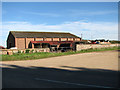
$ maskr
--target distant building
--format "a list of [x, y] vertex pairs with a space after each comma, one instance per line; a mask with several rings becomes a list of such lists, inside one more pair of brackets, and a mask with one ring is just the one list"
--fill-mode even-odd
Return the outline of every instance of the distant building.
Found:
[[1, 46], [0, 45], [0, 49], [5, 49], [5, 47]]
[[91, 44], [110, 44], [109, 40], [101, 39], [96, 40], [98, 39], [90, 41], [93, 43]]
[[8, 49], [12, 47], [17, 47], [17, 49], [21, 49], [34, 48], [44, 48], [54, 46], [59, 47], [60, 45], [65, 46], [69, 46], [70, 48], [71, 44], [71, 43], [76, 42], [82, 41], [81, 40], [81, 38], [77, 36], [70, 33], [56, 32], [33, 32], [17, 31], [10, 31], [7, 39], [7, 47]]

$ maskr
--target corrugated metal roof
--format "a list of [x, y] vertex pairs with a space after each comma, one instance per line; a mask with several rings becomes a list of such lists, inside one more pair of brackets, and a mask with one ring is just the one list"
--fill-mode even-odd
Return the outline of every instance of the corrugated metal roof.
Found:
[[35, 32], [21, 31], [10, 31], [14, 36], [19, 38], [22, 37], [27, 37], [31, 38], [35, 37], [35, 38], [39, 37], [46, 38], [79, 38], [79, 37], [70, 33], [58, 32]]

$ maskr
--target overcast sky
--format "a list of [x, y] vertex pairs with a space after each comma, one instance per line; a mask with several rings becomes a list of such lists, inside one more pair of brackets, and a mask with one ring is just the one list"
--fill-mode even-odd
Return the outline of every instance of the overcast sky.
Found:
[[74, 34], [78, 36], [82, 36], [80, 35], [83, 34], [83, 39], [102, 39], [117, 40], [118, 38], [118, 3], [116, 2], [73, 2], [48, 2], [45, 3], [41, 2], [3, 2], [2, 7], [2, 39], [3, 39], [1, 43], [0, 41], [0, 45], [6, 46], [6, 42], [9, 31], [37, 31], [56, 32], [69, 32]]

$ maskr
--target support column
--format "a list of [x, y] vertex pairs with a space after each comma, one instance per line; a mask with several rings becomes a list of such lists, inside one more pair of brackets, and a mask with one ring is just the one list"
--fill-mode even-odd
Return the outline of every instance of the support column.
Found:
[[32, 49], [34, 49], [34, 44], [32, 42]]
[[60, 44], [56, 46], [58, 47], [56, 48], [59, 48]]
[[51, 38], [52, 40], [53, 42], [53, 38]]
[[34, 41], [36, 41], [36, 38], [34, 38]]
[[74, 43], [71, 43], [70, 46], [70, 47], [74, 46], [72, 44]]
[[42, 43], [40, 43], [40, 48], [42, 48]]
[[43, 38], [43, 41], [45, 41], [45, 38]]
[[27, 36], [25, 39], [25, 45], [26, 43], [25, 48], [27, 49], [28, 48], [27, 41]]
[[68, 42], [68, 37], [67, 40]]
[[61, 38], [59, 38], [59, 41], [61, 41]]
[[73, 41], [75, 41], [75, 38], [73, 38]]
[[26, 37], [25, 39], [25, 50], [26, 48]]

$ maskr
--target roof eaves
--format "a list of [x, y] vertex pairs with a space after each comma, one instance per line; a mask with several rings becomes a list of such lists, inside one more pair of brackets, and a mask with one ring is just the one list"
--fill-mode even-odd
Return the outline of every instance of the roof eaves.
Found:
[[16, 37], [14, 33], [16, 31], [10, 31], [11, 34], [15, 37]]

